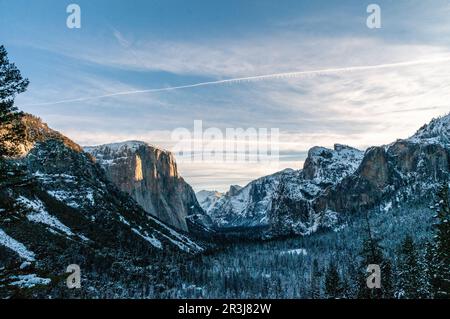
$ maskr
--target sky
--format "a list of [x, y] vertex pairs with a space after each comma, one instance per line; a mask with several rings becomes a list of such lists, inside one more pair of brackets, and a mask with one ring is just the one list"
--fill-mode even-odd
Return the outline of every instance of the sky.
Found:
[[[358, 1], [192, 0], [70, 0], [0, 0], [0, 44], [5, 45], [11, 59], [31, 82], [28, 91], [18, 96], [15, 103], [23, 110], [39, 116], [52, 127], [82, 145], [93, 145], [130, 140], [141, 140], [171, 151], [177, 142], [172, 135], [179, 127], [193, 131], [194, 121], [202, 121], [203, 128], [217, 128], [225, 133], [227, 128], [275, 128], [279, 130], [279, 159], [278, 163], [208, 162], [177, 160], [180, 173], [197, 191], [203, 189], [224, 191], [232, 184], [244, 185], [254, 179], [286, 168], [301, 169], [309, 148], [316, 146], [333, 147], [335, 142], [363, 149], [375, 145], [383, 145], [409, 136], [434, 117], [447, 114], [450, 108], [450, 2], [437, 0]], [[66, 8], [71, 2], [81, 7], [81, 28], [68, 29]], [[381, 28], [367, 28], [367, 6], [372, 3], [380, 5]], [[270, 76], [289, 72], [289, 76]]]

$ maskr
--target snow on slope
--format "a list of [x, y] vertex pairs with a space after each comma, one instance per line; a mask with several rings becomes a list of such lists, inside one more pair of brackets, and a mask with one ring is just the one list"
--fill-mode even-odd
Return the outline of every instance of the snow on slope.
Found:
[[287, 169], [275, 174], [263, 177], [251, 182], [243, 188], [239, 188], [232, 186], [228, 192], [217, 200], [215, 204], [206, 211], [218, 227], [238, 227], [261, 226], [265, 226], [268, 222], [266, 213], [271, 203], [272, 196], [277, 188], [281, 176], [285, 174], [294, 174], [295, 170]]
[[[240, 190], [226, 193], [209, 206], [212, 197], [206, 197], [204, 209], [219, 227], [267, 226], [269, 222], [268, 214], [271, 208], [273, 200], [281, 190], [285, 196], [297, 200], [301, 199], [308, 201], [316, 197], [329, 186], [334, 185], [347, 176], [356, 171], [362, 160], [364, 152], [348, 146], [336, 144], [333, 149], [321, 147], [313, 147], [308, 153], [308, 157], [302, 170], [287, 169], [272, 175], [266, 176], [253, 181]], [[204, 192], [201, 196], [207, 195], [211, 196], [211, 193]]]
[[303, 170], [305, 178], [312, 181], [315, 184], [335, 184], [347, 176], [353, 173], [359, 166], [364, 156], [364, 152], [348, 146], [339, 144], [335, 144], [334, 149], [330, 149], [322, 147], [314, 147], [308, 151], [308, 157], [305, 162]]
[[28, 261], [34, 261], [35, 259], [35, 253], [30, 251], [21, 243], [14, 239], [8, 235], [1, 229], [0, 230], [0, 245], [2, 245], [12, 250], [17, 253], [20, 257]]
[[407, 140], [418, 143], [418, 142], [432, 144], [450, 145], [450, 113], [448, 115], [434, 119], [430, 123], [425, 125], [421, 128], [411, 137]]
[[47, 225], [54, 229], [56, 229], [64, 233], [68, 236], [75, 236], [71, 229], [59, 221], [56, 217], [52, 216], [46, 211], [43, 203], [39, 200], [30, 200], [23, 196], [21, 196], [16, 200], [20, 203], [26, 206], [29, 209], [33, 211], [27, 215], [27, 219], [30, 221]]
[[205, 211], [209, 211], [215, 204], [224, 194], [217, 191], [211, 191], [203, 190], [196, 193], [196, 197], [200, 205]]
[[20, 288], [30, 288], [34, 287], [38, 285], [46, 285], [50, 284], [51, 280], [52, 279], [36, 277], [38, 276], [35, 274], [30, 274], [26, 275], [11, 276], [10, 279], [15, 280], [8, 285], [17, 286]]

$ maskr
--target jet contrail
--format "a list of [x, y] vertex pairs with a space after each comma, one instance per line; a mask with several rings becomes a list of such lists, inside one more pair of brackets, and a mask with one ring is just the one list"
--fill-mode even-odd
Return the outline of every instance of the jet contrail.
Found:
[[262, 75], [227, 79], [177, 86], [161, 88], [140, 90], [126, 91], [86, 97], [47, 102], [22, 105], [23, 106], [40, 106], [61, 104], [75, 102], [80, 102], [98, 99], [120, 96], [149, 93], [154, 93], [171, 91], [185, 89], [224, 84], [229, 84], [272, 79], [293, 78], [312, 75], [324, 75], [345, 72], [365, 71], [370, 70], [400, 67], [445, 62], [450, 61], [450, 57], [442, 58], [424, 60], [417, 60], [402, 62], [364, 66], [360, 66], [324, 69], [319, 70], [303, 71], [279, 73]]

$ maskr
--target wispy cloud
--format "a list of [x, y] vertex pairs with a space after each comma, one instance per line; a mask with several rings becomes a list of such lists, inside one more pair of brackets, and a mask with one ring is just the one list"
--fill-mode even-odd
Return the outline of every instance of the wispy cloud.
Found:
[[448, 57], [437, 57], [429, 59], [407, 61], [392, 63], [374, 65], [333, 68], [305, 71], [298, 71], [251, 76], [212, 81], [202, 82], [191, 84], [152, 89], [122, 91], [99, 95], [81, 97], [70, 99], [37, 103], [23, 106], [39, 106], [61, 104], [76, 102], [82, 102], [99, 99], [147, 93], [153, 93], [168, 92], [178, 90], [195, 88], [214, 85], [235, 84], [246, 82], [253, 82], [266, 80], [299, 78], [307, 76], [320, 76], [353, 72], [369, 71], [382, 69], [397, 68], [426, 64], [442, 64], [450, 61], [450, 56]]
[[[280, 152], [293, 155], [281, 158], [280, 168], [301, 168], [307, 149], [316, 145], [331, 147], [335, 143], [347, 144], [363, 149], [368, 146], [389, 143], [398, 138], [407, 137], [433, 117], [448, 112], [450, 97], [450, 74], [449, 51], [445, 46], [405, 43], [377, 38], [345, 37], [311, 37], [300, 34], [285, 33], [200, 41], [171, 41], [152, 38], [134, 39], [113, 28], [109, 39], [91, 39], [77, 46], [63, 45], [50, 46], [45, 49], [87, 64], [83, 69], [61, 69], [58, 81], [45, 82], [45, 77], [18, 99], [19, 105], [25, 106], [25, 110], [40, 115], [53, 126], [83, 145], [138, 139], [169, 149], [175, 144], [170, 137], [172, 130], [179, 127], [191, 129], [194, 120], [203, 120], [206, 127], [264, 127], [281, 129]], [[198, 189], [207, 188], [224, 190], [228, 184], [244, 184], [257, 177], [274, 172], [263, 165], [223, 164], [212, 165], [180, 163], [179, 167], [184, 177]], [[129, 81], [136, 75], [145, 75], [141, 81]], [[173, 77], [161, 79], [160, 72], [169, 74]], [[126, 75], [112, 78], [110, 74], [115, 72]]]

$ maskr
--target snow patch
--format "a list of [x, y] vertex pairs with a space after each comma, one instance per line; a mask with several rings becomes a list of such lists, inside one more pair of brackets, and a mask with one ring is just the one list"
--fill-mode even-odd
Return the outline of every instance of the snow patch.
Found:
[[141, 234], [137, 229], [133, 228], [132, 227], [132, 231], [149, 242], [155, 247], [159, 249], [162, 249], [162, 243], [152, 235], [152, 237], [150, 237], [146, 235]]
[[52, 281], [50, 280], [52, 279], [36, 277], [38, 276], [35, 274], [31, 274], [27, 275], [24, 275], [12, 276], [11, 279], [19, 279], [15, 281], [10, 283], [9, 285], [17, 286], [21, 288], [31, 288], [37, 285], [47, 285]]
[[69, 236], [73, 236], [74, 234], [69, 228], [59, 221], [56, 217], [52, 216], [45, 210], [44, 205], [40, 200], [35, 200], [33, 201], [21, 196], [18, 199], [18, 201], [34, 211], [34, 212], [27, 215], [27, 219], [32, 222], [44, 224], [56, 229], [64, 233]]
[[15, 252], [22, 258], [28, 261], [34, 261], [35, 259], [35, 254], [27, 249], [23, 244], [14, 239], [8, 235], [1, 229], [0, 230], [0, 244], [7, 247]]
[[300, 255], [307, 256], [307, 250], [303, 248], [297, 248], [299, 249], [294, 249], [283, 251], [282, 250], [281, 255]]

